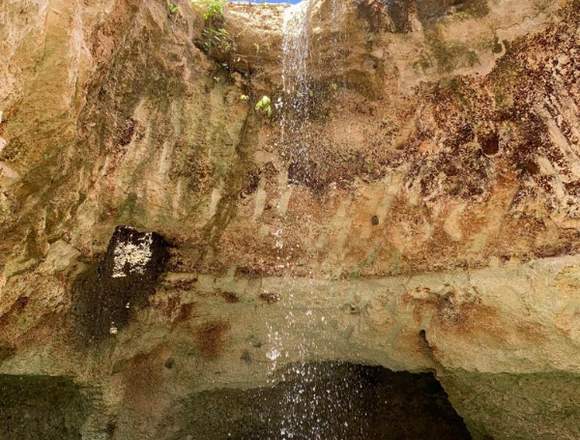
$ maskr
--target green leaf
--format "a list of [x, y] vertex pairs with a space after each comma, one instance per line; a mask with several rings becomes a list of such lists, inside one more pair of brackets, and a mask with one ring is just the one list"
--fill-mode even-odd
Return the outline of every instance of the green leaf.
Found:
[[168, 5], [169, 12], [172, 14], [176, 14], [179, 10], [178, 6], [175, 3], [169, 2]]
[[257, 102], [255, 106], [255, 110], [260, 113], [267, 115], [269, 117], [273, 116], [272, 115], [271, 99], [267, 96], [262, 96], [262, 98]]

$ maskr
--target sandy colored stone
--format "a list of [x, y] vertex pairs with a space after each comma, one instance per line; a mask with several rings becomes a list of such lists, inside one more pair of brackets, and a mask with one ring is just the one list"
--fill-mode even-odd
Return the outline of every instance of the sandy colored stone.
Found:
[[[261, 387], [276, 379], [276, 372], [293, 362], [341, 360], [405, 371], [435, 371], [475, 438], [576, 439], [578, 408], [573, 391], [580, 373], [580, 175], [577, 67], [578, 2], [519, 0], [453, 2], [401, 1], [379, 8], [377, 2], [312, 0], [308, 16], [311, 55], [308, 61], [311, 106], [297, 138], [281, 137], [281, 109], [270, 119], [253, 111], [260, 97], [283, 98], [280, 66], [283, 6], [228, 5], [223, 24], [233, 43], [229, 51], [207, 51], [202, 13], [180, 0], [174, 13], [164, 1], [104, 0], [93, 2], [49, 0], [7, 1], [0, 4], [0, 303], [0, 373], [66, 376], [98, 392], [98, 404], [83, 428], [88, 439], [103, 439], [110, 421], [118, 420], [118, 438], [149, 438], [177, 401], [195, 393], [219, 389]], [[170, 245], [169, 267], [145, 305], [131, 309], [128, 324], [91, 345], [77, 336], [73, 314], [75, 282], [101, 261], [118, 224], [160, 234]]]

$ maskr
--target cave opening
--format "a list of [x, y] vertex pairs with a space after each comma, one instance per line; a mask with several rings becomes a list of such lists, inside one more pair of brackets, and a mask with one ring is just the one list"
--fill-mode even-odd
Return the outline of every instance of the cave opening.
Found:
[[90, 412], [90, 402], [82, 388], [67, 377], [12, 375], [0, 375], [0, 440], [79, 440], [83, 438], [82, 429]]
[[432, 373], [395, 372], [381, 367], [360, 365], [340, 362], [325, 362], [294, 365], [280, 373], [279, 380], [274, 386], [245, 390], [220, 390], [197, 393], [184, 400], [168, 423], [164, 438], [195, 440], [199, 439], [274, 440], [390, 440], [423, 440], [427, 439], [450, 440], [471, 439], [470, 435], [463, 421], [451, 405], [444, 390]]

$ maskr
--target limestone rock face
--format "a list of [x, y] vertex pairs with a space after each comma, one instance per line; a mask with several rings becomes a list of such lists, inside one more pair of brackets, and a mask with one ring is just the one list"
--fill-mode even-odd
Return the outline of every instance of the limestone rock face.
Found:
[[[164, 439], [159, 428], [178, 401], [220, 389], [270, 386], [285, 366], [296, 362], [345, 361], [413, 372], [434, 371], [475, 439], [580, 439], [580, 277], [580, 177], [578, 1], [525, 0], [392, 0], [311, 0], [306, 7], [305, 99], [294, 113], [284, 86], [285, 6], [228, 5], [218, 24], [210, 25], [201, 8], [183, 0], [4, 0], [0, 5], [0, 361], [1, 385], [23, 375], [67, 376], [57, 382], [94, 397], [92, 411], [79, 406], [86, 439]], [[264, 95], [272, 98], [272, 118], [254, 110], [255, 103]]]

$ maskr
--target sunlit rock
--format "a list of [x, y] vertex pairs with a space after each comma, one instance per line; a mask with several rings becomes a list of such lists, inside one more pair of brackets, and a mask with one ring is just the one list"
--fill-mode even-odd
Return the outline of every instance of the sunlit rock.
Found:
[[[290, 435], [279, 390], [294, 404], [317, 376], [311, 368], [298, 368], [299, 379], [289, 373], [292, 366], [335, 362], [380, 369], [394, 386], [407, 374], [431, 375], [417, 402], [441, 384], [453, 413], [462, 418], [473, 439], [579, 439], [577, 389], [580, 370], [580, 222], [577, 45], [578, 10], [576, 1], [502, 0], [431, 1], [311, 0], [299, 6], [230, 4], [213, 20], [201, 6], [184, 0], [7, 1], [0, 4], [0, 372], [12, 399], [0, 401], [0, 413], [16, 417], [17, 424], [0, 424], [0, 435], [54, 438], [65, 424], [74, 438], [103, 439], [196, 439], [188, 410], [211, 427], [216, 440], [239, 434]], [[399, 413], [417, 414], [417, 426], [425, 426], [426, 414], [378, 406], [388, 414], [376, 415], [377, 438], [388, 438], [389, 430], [379, 422]], [[355, 417], [310, 419], [315, 428], [326, 423], [351, 433], [365, 421]], [[60, 384], [70, 392], [72, 406], [48, 399], [46, 391]], [[20, 420], [30, 395], [34, 423], [27, 432]], [[50, 427], [41, 428], [52, 406], [71, 409], [69, 414], [55, 410]], [[271, 425], [262, 419], [269, 403], [279, 406]], [[49, 378], [23, 384], [23, 402], [13, 380]], [[257, 408], [256, 418], [245, 412], [248, 401]], [[404, 389], [397, 388], [398, 401], [404, 404]], [[99, 401], [82, 407], [89, 394]], [[409, 389], [423, 382], [409, 379]]]

